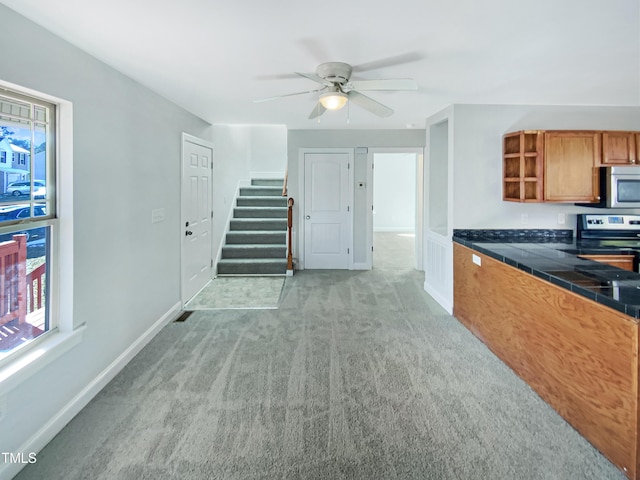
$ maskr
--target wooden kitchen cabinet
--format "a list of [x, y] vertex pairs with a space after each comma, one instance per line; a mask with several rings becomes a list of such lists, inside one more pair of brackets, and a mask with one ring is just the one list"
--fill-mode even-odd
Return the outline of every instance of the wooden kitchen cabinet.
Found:
[[542, 161], [543, 147], [543, 136], [541, 131], [520, 131], [504, 135], [503, 140], [503, 200], [519, 202], [543, 202], [543, 165]]
[[621, 131], [606, 131], [602, 133], [602, 165], [619, 165], [636, 164], [639, 157], [639, 153], [637, 149], [638, 140], [640, 136], [637, 132]]
[[595, 203], [599, 201], [598, 165], [601, 159], [601, 133], [593, 131], [548, 131], [533, 130], [508, 133], [503, 136], [503, 200], [518, 202], [572, 202]]
[[454, 242], [454, 316], [487, 346], [568, 422], [626, 474], [628, 478], [640, 480], [640, 438], [637, 434], [640, 415], [638, 388], [638, 325], [637, 320], [495, 259]]
[[578, 257], [591, 260], [620, 268], [626, 270], [631, 271], [635, 271], [634, 266], [634, 255], [622, 254], [586, 254], [584, 255], [578, 255]]
[[546, 131], [544, 135], [544, 202], [597, 202], [599, 198], [598, 166], [600, 162], [600, 133], [591, 131]]

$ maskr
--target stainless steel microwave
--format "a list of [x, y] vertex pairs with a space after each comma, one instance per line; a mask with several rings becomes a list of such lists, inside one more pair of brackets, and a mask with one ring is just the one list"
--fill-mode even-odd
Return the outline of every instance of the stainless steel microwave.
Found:
[[608, 166], [600, 168], [600, 203], [592, 204], [579, 204], [585, 206], [604, 208], [640, 208], [640, 165], [626, 165], [622, 166]]

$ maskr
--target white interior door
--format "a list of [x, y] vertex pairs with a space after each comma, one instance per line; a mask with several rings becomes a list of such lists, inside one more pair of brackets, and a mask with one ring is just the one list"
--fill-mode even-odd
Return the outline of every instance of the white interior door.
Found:
[[211, 279], [212, 259], [212, 191], [211, 193], [213, 151], [211, 145], [194, 137], [183, 135], [182, 181], [182, 221], [181, 225], [182, 245], [182, 299], [185, 303], [199, 291]]
[[351, 229], [351, 192], [349, 179], [350, 157], [349, 153], [305, 153], [304, 158], [305, 177], [304, 196], [304, 245], [304, 269], [350, 269]]

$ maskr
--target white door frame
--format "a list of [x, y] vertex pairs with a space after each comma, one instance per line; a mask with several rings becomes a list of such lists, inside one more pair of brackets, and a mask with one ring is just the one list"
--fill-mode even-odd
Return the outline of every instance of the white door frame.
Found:
[[354, 148], [300, 148], [298, 160], [298, 175], [299, 197], [296, 201], [298, 208], [297, 231], [299, 232], [298, 239], [298, 265], [297, 267], [300, 271], [305, 269], [304, 261], [305, 255], [304, 210], [305, 186], [305, 154], [320, 154], [327, 153], [331, 154], [340, 153], [348, 155], [350, 167], [348, 171], [348, 176], [349, 190], [348, 195], [350, 207], [349, 224], [349, 270], [353, 270], [353, 260], [354, 256], [353, 247], [353, 215], [354, 197], [353, 172], [355, 167], [354, 162]]
[[[424, 191], [424, 148], [418, 147], [385, 147], [383, 148], [369, 148], [367, 159], [367, 182], [370, 187], [367, 192], [367, 228], [368, 244], [373, 248], [373, 192], [374, 158], [374, 154], [384, 154], [403, 153], [416, 154], [416, 168], [415, 231], [415, 268], [420, 271], [424, 270], [423, 261], [423, 219], [424, 203], [423, 199]], [[373, 265], [373, 255], [372, 248], [367, 248], [367, 258], [368, 268], [371, 269]]]
[[[180, 172], [180, 196], [181, 200], [180, 211], [180, 222], [178, 230], [178, 235], [180, 247], [180, 277], [181, 301], [183, 309], [185, 304], [189, 299], [185, 299], [185, 289], [183, 276], [184, 258], [183, 238], [185, 229], [184, 227], [185, 219], [183, 218], [184, 206], [185, 201], [183, 188], [184, 180], [184, 168], [183, 164], [184, 160], [185, 146], [187, 142], [211, 149], [212, 156], [211, 161], [213, 167], [214, 153], [214, 147], [212, 143], [201, 138], [182, 132], [181, 141]], [[213, 243], [211, 235], [209, 235], [212, 244], [209, 252], [211, 260], [213, 260]], [[213, 179], [213, 174], [210, 178], [209, 190], [211, 190]], [[210, 208], [213, 209], [213, 204]]]

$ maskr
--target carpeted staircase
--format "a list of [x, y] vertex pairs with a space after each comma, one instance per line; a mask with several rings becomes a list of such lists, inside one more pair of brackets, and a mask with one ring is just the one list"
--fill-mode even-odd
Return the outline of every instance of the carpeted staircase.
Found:
[[287, 198], [282, 196], [283, 179], [252, 179], [250, 187], [241, 187], [234, 212], [222, 251], [221, 259], [218, 264], [218, 275], [286, 275]]

